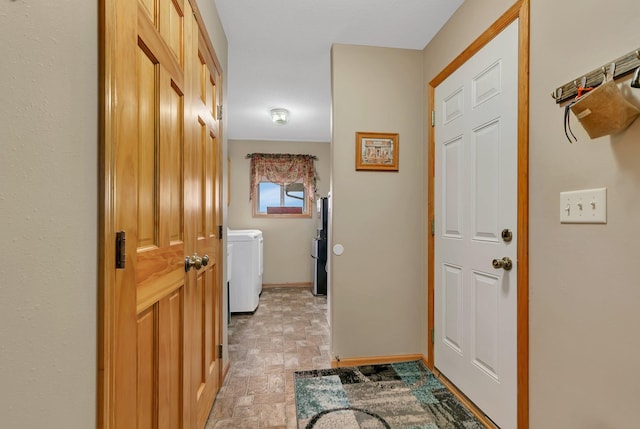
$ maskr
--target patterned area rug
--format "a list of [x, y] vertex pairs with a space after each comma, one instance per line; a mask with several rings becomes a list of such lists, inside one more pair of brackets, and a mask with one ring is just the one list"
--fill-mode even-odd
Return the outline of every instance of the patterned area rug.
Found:
[[482, 429], [486, 427], [419, 361], [398, 363], [295, 372], [295, 394], [298, 429], [345, 429], [358, 428], [375, 429], [379, 428], [396, 429]]

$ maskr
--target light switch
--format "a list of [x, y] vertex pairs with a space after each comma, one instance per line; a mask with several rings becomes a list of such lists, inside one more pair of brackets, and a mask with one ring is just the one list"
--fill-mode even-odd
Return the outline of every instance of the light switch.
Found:
[[574, 191], [560, 192], [560, 219], [561, 223], [589, 223], [606, 224], [606, 188], [593, 189]]

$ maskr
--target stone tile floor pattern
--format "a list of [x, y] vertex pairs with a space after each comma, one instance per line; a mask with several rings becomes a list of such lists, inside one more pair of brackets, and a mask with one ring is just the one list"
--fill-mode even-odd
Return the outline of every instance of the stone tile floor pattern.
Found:
[[329, 329], [327, 321], [327, 301], [325, 296], [314, 296], [308, 288], [282, 288], [263, 289], [258, 308], [254, 314], [232, 314], [228, 330], [228, 340], [230, 369], [226, 379], [217, 396], [205, 429], [294, 429], [298, 426], [296, 420], [293, 371], [330, 368], [329, 341]]

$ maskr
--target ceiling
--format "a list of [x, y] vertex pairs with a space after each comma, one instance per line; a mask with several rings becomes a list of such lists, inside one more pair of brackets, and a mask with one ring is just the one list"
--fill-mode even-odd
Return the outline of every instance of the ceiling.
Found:
[[[228, 40], [227, 105], [223, 108], [227, 119], [227, 137], [234, 140], [331, 141], [331, 87], [330, 50], [333, 43], [414, 49], [423, 49], [464, 0], [214, 0]], [[269, 113], [272, 108], [284, 108], [290, 111], [290, 119], [286, 125], [273, 124]]]

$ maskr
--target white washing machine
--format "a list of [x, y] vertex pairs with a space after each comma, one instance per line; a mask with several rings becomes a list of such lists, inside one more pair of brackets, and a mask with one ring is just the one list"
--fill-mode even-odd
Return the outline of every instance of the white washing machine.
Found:
[[233, 252], [231, 260], [231, 280], [229, 286], [229, 307], [231, 313], [244, 312], [254, 312], [258, 306], [259, 296], [262, 290], [263, 264], [263, 236], [261, 230], [227, 230], [228, 245], [232, 246]]

